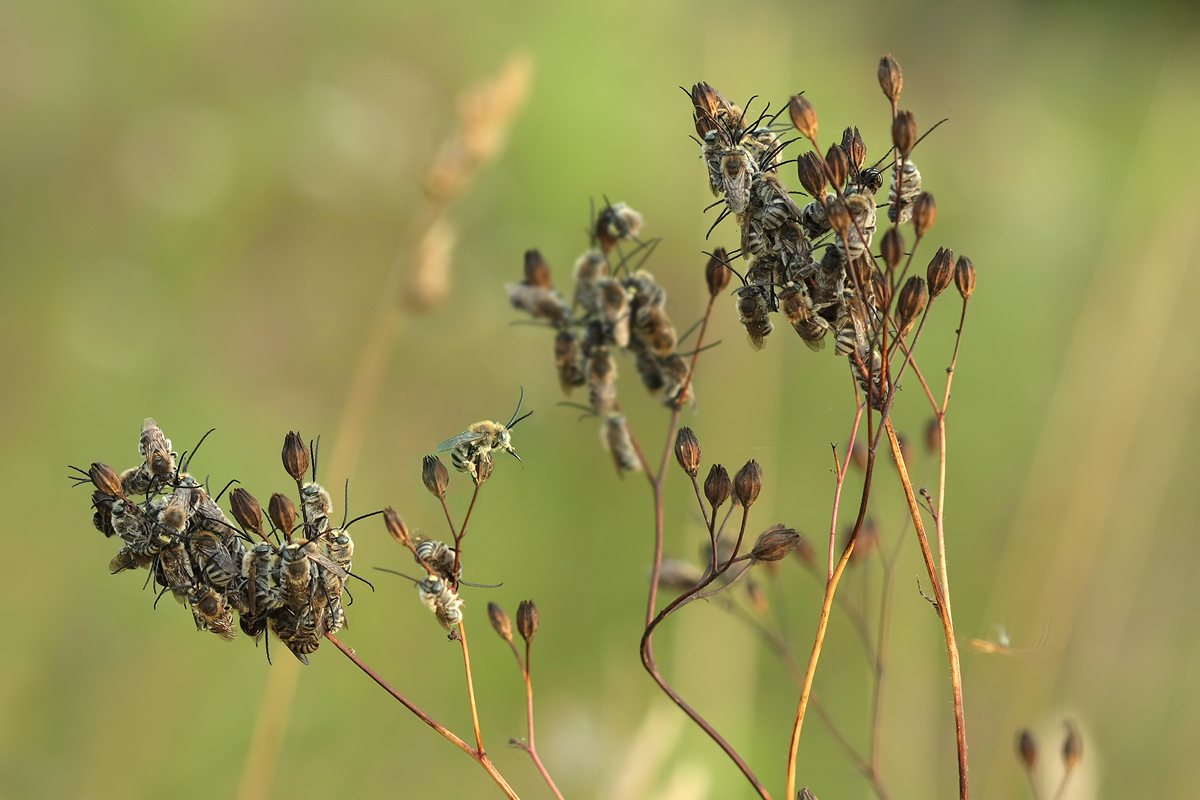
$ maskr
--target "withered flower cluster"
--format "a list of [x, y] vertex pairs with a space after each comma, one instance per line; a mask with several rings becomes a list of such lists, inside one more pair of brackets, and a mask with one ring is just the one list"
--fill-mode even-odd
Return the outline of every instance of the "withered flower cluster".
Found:
[[119, 474], [105, 463], [94, 462], [76, 483], [92, 483], [93, 525], [108, 537], [118, 536], [123, 544], [108, 566], [113, 573], [148, 568], [150, 581], [190, 607], [198, 631], [210, 631], [228, 640], [236, 638], [232, 615], [236, 610], [242, 631], [257, 641], [269, 626], [302, 663], [318, 647], [323, 634], [335, 632], [346, 623], [341, 600], [344, 582], [349, 576], [354, 545], [345, 525], [337, 529], [330, 524], [332, 509], [329, 493], [318, 483], [304, 481], [312, 460], [310, 450], [296, 432], [287, 434], [282, 454], [284, 466], [297, 485], [301, 510], [299, 525], [295, 505], [285, 494], [273, 494], [268, 507], [267, 531], [260, 503], [245, 489], [235, 488], [230, 496], [231, 512], [241, 527], [231, 522], [205, 487], [187, 472], [191, 458], [179, 459], [154, 419], [145, 419], [139, 442], [140, 464]]
[[[573, 303], [568, 304], [553, 285], [550, 267], [536, 248], [525, 253], [524, 280], [505, 286], [511, 305], [555, 329], [554, 357], [561, 386], [568, 396], [575, 387], [587, 387], [590, 411], [602, 418], [601, 439], [613, 455], [619, 473], [641, 469], [624, 417], [617, 405], [617, 366], [614, 350], [631, 353], [644, 385], [652, 393], [661, 393], [665, 405], [676, 409], [691, 397], [688, 360], [677, 351], [679, 338], [666, 310], [667, 294], [650, 273], [630, 266], [630, 258], [644, 250], [647, 256], [656, 242], [641, 242], [637, 238], [644, 224], [641, 215], [623, 203], [605, 206], [593, 226], [591, 247], [576, 261]], [[630, 254], [620, 254], [619, 243], [635, 242]]]

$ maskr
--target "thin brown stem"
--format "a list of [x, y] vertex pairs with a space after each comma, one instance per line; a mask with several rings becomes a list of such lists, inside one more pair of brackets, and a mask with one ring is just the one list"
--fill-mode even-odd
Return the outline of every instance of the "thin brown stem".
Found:
[[[454, 583], [457, 589], [460, 564], [461, 548], [461, 543], [467, 531], [467, 526], [480, 491], [481, 485], [476, 483], [473, 493], [471, 501], [461, 526], [457, 534], [454, 535], [455, 548], [455, 555], [452, 575], [455, 576]], [[450, 520], [449, 514], [447, 510], [447, 520]], [[451, 529], [453, 533], [453, 526], [451, 522]]]
[[544, 766], [537, 752], [535, 740], [533, 708], [533, 693], [531, 681], [531, 643], [527, 640], [526, 647], [525, 665], [523, 671], [526, 692], [528, 732], [528, 746], [523, 746], [517, 743], [530, 757], [548, 785], [558, 800], [565, 800]]
[[[857, 408], [844, 462], [837, 470], [829, 542], [827, 582], [832, 579], [834, 567], [834, 556], [836, 548], [836, 529], [841, 493], [845, 477], [847, 473], [863, 411], [863, 404], [856, 389], [855, 394]], [[837, 467], [836, 446], [834, 449], [835, 467]]]
[[1066, 789], [1073, 771], [1071, 768], [1068, 768], [1065, 773], [1054, 796], [1054, 800], [1061, 800], [1065, 795]]
[[950, 591], [948, 577], [944, 529], [944, 513], [947, 457], [945, 418], [960, 345], [967, 307], [967, 300], [964, 299], [958, 328], [956, 332], [956, 342], [950, 366], [947, 371], [947, 379], [941, 408], [936, 411], [939, 431], [939, 473], [938, 510], [935, 518], [937, 533], [943, 592], [946, 596], [948, 610]]
[[484, 751], [474, 690], [472, 673], [467, 636], [465, 632], [465, 620], [460, 620], [458, 627], [459, 638], [462, 645], [465, 673], [472, 720], [478, 751], [481, 755]]

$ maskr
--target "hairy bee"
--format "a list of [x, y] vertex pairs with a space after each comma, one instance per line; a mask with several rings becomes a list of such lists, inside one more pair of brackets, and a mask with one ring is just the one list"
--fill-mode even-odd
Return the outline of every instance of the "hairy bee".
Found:
[[782, 291], [779, 298], [782, 312], [807, 346], [814, 351], [823, 350], [825, 342], [824, 338], [829, 328], [828, 322], [813, 312], [811, 299], [803, 284], [789, 282]]
[[159, 585], [170, 590], [177, 601], [182, 602], [187, 599], [188, 593], [196, 584], [195, 577], [190, 560], [182, 542], [168, 537], [158, 537], [160, 541], [160, 549], [154, 558], [154, 570], [155, 578]]
[[315, 577], [309, 555], [310, 544], [306, 541], [287, 543], [281, 548], [279, 560], [277, 582], [281, 589], [284, 602], [293, 613], [300, 615], [309, 604], [314, 593], [314, 583]]
[[729, 210], [736, 214], [745, 213], [750, 201], [751, 179], [755, 171], [754, 161], [746, 150], [738, 145], [720, 150], [719, 157], [720, 173], [722, 185]]
[[236, 639], [236, 632], [233, 626], [232, 614], [220, 595], [210, 587], [200, 585], [193, 588], [187, 597], [195, 619], [198, 631], [209, 630], [227, 640]]
[[522, 420], [529, 416], [532, 412], [519, 416], [523, 401], [523, 388], [517, 408], [507, 425], [488, 420], [481, 421], [474, 424], [464, 432], [441, 443], [437, 448], [439, 452], [450, 451], [452, 463], [457, 471], [471, 476], [476, 485], [481, 485], [486, 478], [481, 474], [480, 467], [485, 460], [490, 468], [492, 450], [505, 450], [520, 460], [511, 443], [511, 429]]
[[599, 281], [599, 290], [602, 310], [607, 326], [608, 332], [613, 342], [622, 349], [628, 348], [630, 337], [630, 307], [629, 294], [619, 281], [605, 278]]
[[861, 256], [870, 246], [876, 227], [876, 214], [874, 200], [869, 195], [853, 194], [846, 197], [845, 204], [851, 216], [852, 222], [845, 235], [845, 241], [839, 236], [835, 238], [834, 245], [848, 262]]
[[555, 364], [560, 383], [564, 393], [569, 395], [573, 388], [585, 385], [587, 381], [584, 364], [584, 360], [581, 343], [578, 335], [574, 330], [566, 329], [559, 332], [555, 340], [554, 350]]
[[456, 584], [461, 576], [462, 565], [458, 563], [456, 572], [455, 567], [456, 552], [454, 548], [443, 542], [425, 539], [416, 546], [416, 560], [434, 570], [442, 580], [452, 585]]
[[601, 439], [604, 445], [612, 454], [619, 475], [623, 476], [624, 472], [631, 471], [639, 471], [643, 468], [641, 462], [638, 458], [624, 417], [618, 414], [614, 414], [606, 417], [601, 430]]
[[171, 442], [164, 435], [161, 429], [152, 418], [146, 418], [143, 422], [139, 443], [139, 453], [144, 459], [147, 465], [153, 481], [162, 479], [175, 471], [175, 460], [174, 455], [171, 451]]
[[774, 330], [768, 316], [771, 309], [773, 294], [771, 287], [766, 285], [749, 284], [737, 290], [737, 307], [740, 321], [746, 329], [751, 346], [756, 350], [762, 350], [765, 338]]
[[510, 304], [518, 310], [524, 311], [537, 319], [543, 319], [556, 326], [566, 325], [570, 317], [570, 309], [556, 290], [522, 283], [505, 284]]
[[777, 133], [769, 127], [760, 127], [743, 137], [742, 143], [754, 160], [760, 172], [775, 172], [781, 160], [782, 147]]
[[148, 568], [153, 562], [153, 556], [142, 554], [137, 554], [126, 544], [121, 547], [109, 564], [109, 571], [113, 574], [126, 570], [138, 568]]
[[173, 493], [167, 498], [166, 503], [158, 515], [158, 522], [176, 533], [182, 533], [186, 527], [192, 507], [193, 493], [198, 487], [197, 482], [190, 476], [184, 475], [180, 480]]
[[810, 276], [815, 270], [811, 246], [799, 223], [790, 221], [772, 233], [770, 244], [780, 260], [782, 271], [781, 283], [785, 284], [790, 281], [799, 282]]
[[815, 199], [802, 207], [800, 211], [799, 220], [806, 234], [810, 239], [814, 239], [830, 230], [830, 225], [825, 210], [827, 203], [836, 196], [830, 193], [825, 200]]
[[[664, 390], [663, 404], [672, 408], [679, 408], [686, 402], [694, 398], [694, 387], [688, 380], [690, 369], [688, 361], [682, 356], [678, 354], [673, 354], [661, 361], [662, 371], [664, 378]], [[684, 395], [685, 386], [688, 390]]]
[[305, 483], [300, 492], [305, 520], [306, 538], [314, 539], [329, 530], [329, 516], [332, 512], [332, 504], [329, 492], [322, 486], [315, 482]]
[[354, 543], [348, 531], [340, 528], [331, 531], [326, 548], [327, 555], [334, 563], [348, 574], [351, 572], [354, 549]]
[[583, 309], [586, 314], [594, 313], [600, 310], [601, 304], [600, 300], [599, 283], [600, 279], [607, 276], [608, 266], [605, 256], [600, 250], [590, 249], [577, 260], [574, 272], [575, 284], [574, 307]]
[[643, 225], [643, 218], [640, 214], [622, 202], [604, 208], [597, 218], [594, 233], [604, 252], [608, 253], [618, 241], [630, 239], [636, 239]]
[[315, 627], [310, 620], [306, 620], [285, 607], [272, 614], [269, 619], [269, 626], [295, 657], [305, 665], [310, 664], [307, 656], [318, 649], [320, 642], [319, 638], [315, 635]]
[[865, 360], [869, 357], [869, 351], [867, 327], [861, 306], [856, 300], [843, 304], [842, 310], [834, 324], [835, 342], [835, 354], [840, 356], [855, 353]]
[[111, 517], [111, 525], [116, 533], [135, 555], [156, 555], [161, 545], [161, 540], [153, 533], [153, 526], [149, 517], [140, 507], [131, 502], [119, 500], [112, 504]]
[[906, 159], [899, 172], [893, 169], [888, 198], [888, 217], [890, 221], [903, 224], [911, 219], [913, 202], [921, 192], [921, 174], [913, 162]]
[[663, 305], [656, 302], [639, 306], [634, 317], [633, 331], [640, 343], [661, 357], [667, 356], [675, 350], [678, 340], [676, 331]]
[[274, 546], [265, 541], [256, 545], [244, 554], [242, 565], [242, 575], [246, 582], [249, 615], [265, 618], [267, 614], [285, 605], [283, 592], [279, 582], [279, 559]]
[[656, 392], [664, 388], [666, 381], [660, 358], [650, 350], [642, 349], [637, 352], [635, 364], [643, 383], [649, 391]]
[[589, 348], [587, 355], [587, 384], [590, 403], [597, 414], [606, 414], [616, 402], [617, 394], [616, 390], [617, 370], [616, 362], [607, 346], [600, 345]]
[[462, 600], [446, 580], [430, 576], [418, 582], [418, 591], [421, 602], [432, 611], [441, 625], [448, 630], [452, 630], [462, 619]]

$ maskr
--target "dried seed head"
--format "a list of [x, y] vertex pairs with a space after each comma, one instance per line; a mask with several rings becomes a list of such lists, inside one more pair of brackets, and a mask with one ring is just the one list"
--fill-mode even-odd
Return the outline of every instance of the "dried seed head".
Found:
[[403, 546], [411, 548], [411, 539], [406, 525], [397, 512], [393, 508], [389, 507], [384, 510], [384, 520], [390, 535], [399, 543]]
[[926, 191], [917, 196], [913, 206], [912, 218], [914, 229], [918, 238], [924, 235], [932, 226], [936, 220], [937, 212], [934, 196]]
[[832, 195], [826, 207], [826, 217], [832, 229], [842, 235], [847, 235], [852, 223], [852, 218], [844, 200], [840, 198]]
[[230, 497], [231, 510], [235, 518], [244, 529], [263, 536], [263, 516], [259, 502], [244, 488], [239, 487], [232, 491]]
[[816, 111], [810, 102], [799, 93], [789, 99], [789, 113], [794, 126], [801, 134], [815, 144], [818, 130], [818, 120]]
[[500, 636], [511, 644], [513, 640], [512, 635], [512, 623], [510, 618], [506, 611], [499, 605], [493, 602], [489, 602], [488, 607], [488, 613], [489, 619], [493, 627]]
[[865, 163], [866, 153], [865, 144], [857, 127], [847, 127], [843, 133], [841, 145], [856, 173], [861, 170]]
[[823, 200], [827, 192], [828, 180], [825, 168], [821, 158], [817, 153], [810, 151], [797, 158], [797, 164], [798, 178], [803, 188], [812, 196], [818, 200]]
[[826, 170], [831, 183], [836, 189], [845, 185], [849, 169], [849, 162], [846, 154], [839, 145], [834, 144], [828, 149], [825, 159]]
[[728, 256], [724, 247], [717, 247], [705, 267], [705, 277], [710, 295], [715, 296], [723, 292], [728, 285], [732, 277], [732, 272], [728, 267]]
[[752, 558], [759, 561], [773, 562], [781, 560], [799, 546], [800, 536], [795, 529], [779, 524], [770, 528], [759, 536], [751, 552]]
[[274, 493], [269, 501], [268, 512], [272, 522], [285, 536], [289, 536], [294, 527], [297, 514], [294, 504], [288, 497], [279, 493]]
[[876, 307], [882, 309], [886, 309], [890, 307], [892, 296], [892, 291], [890, 281], [882, 272], [877, 269], [873, 271], [871, 278], [876, 300]]
[[929, 292], [935, 298], [949, 287], [954, 277], [954, 268], [951, 253], [943, 248], [939, 248], [930, 262], [927, 271], [927, 277]]
[[476, 486], [480, 486], [490, 478], [494, 468], [494, 461], [489, 453], [483, 453], [478, 457], [478, 461], [475, 466], [475, 472], [473, 479]]
[[719, 91], [706, 82], [695, 83], [690, 93], [693, 102], [697, 133], [702, 137], [716, 126], [715, 118], [719, 110], [728, 103]]
[[449, 478], [448, 471], [437, 455], [427, 455], [423, 457], [422, 468], [422, 480], [424, 485], [431, 494], [440, 499], [444, 500]]
[[1073, 720], [1067, 719], [1064, 723], [1066, 730], [1066, 736], [1063, 743], [1062, 754], [1064, 765], [1068, 772], [1072, 771], [1082, 758], [1083, 742], [1081, 733]]
[[704, 484], [704, 493], [714, 511], [722, 505], [729, 498], [732, 488], [732, 483], [726, 469], [720, 464], [713, 464]]
[[903, 237], [898, 227], [892, 227], [885, 232], [881, 243], [881, 250], [884, 261], [889, 270], [894, 271], [904, 256], [905, 248]]
[[927, 303], [927, 294], [925, 281], [917, 276], [910, 276], [901, 291], [897, 300], [896, 311], [900, 328], [899, 335], [903, 339], [912, 329]]
[[1027, 771], [1031, 771], [1036, 767], [1038, 755], [1036, 743], [1031, 732], [1027, 729], [1020, 732], [1017, 739], [1017, 752], [1020, 760]]
[[954, 272], [954, 279], [959, 292], [965, 301], [969, 299], [974, 290], [976, 281], [976, 271], [974, 266], [970, 259], [964, 255], [959, 257]]
[[286, 435], [282, 453], [282, 460], [286, 471], [296, 482], [303, 482], [310, 463], [310, 456], [308, 448], [298, 432], [292, 431]]
[[806, 787], [803, 787], [799, 792], [796, 800], [818, 800], [814, 793]]
[[123, 498], [124, 494], [121, 483], [120, 477], [112, 467], [102, 462], [93, 462], [90, 466], [88, 474], [94, 486], [98, 491], [115, 498]]
[[940, 427], [938, 417], [931, 417], [926, 427], [926, 433], [925, 442], [928, 454], [935, 454], [940, 452]]
[[917, 135], [917, 127], [912, 113], [908, 111], [900, 111], [893, 120], [892, 133], [893, 143], [903, 159], [907, 159], [916, 143]]
[[881, 57], [878, 69], [878, 79], [884, 94], [894, 106], [897, 102], [903, 86], [903, 76], [900, 66], [891, 55], [887, 54]]
[[693, 478], [697, 477], [701, 456], [701, 449], [697, 438], [690, 427], [684, 426], [679, 429], [675, 444], [675, 455], [680, 465], [688, 475]]
[[526, 284], [544, 289], [552, 289], [552, 280], [549, 266], [536, 248], [526, 251], [524, 259], [524, 271]]
[[763, 478], [761, 466], [752, 458], [738, 472], [733, 481], [733, 494], [739, 504], [747, 508], [755, 502], [761, 490]]
[[533, 600], [523, 600], [519, 605], [517, 616], [517, 629], [524, 640], [529, 644], [537, 631], [539, 622], [538, 610]]

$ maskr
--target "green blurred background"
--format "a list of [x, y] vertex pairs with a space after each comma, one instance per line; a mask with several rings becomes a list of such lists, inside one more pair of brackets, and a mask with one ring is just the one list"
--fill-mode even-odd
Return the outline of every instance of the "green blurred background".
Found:
[[[777, 103], [802, 89], [818, 108], [826, 141], [853, 123], [880, 156], [889, 118], [874, 75], [879, 54], [891, 51], [906, 71], [903, 101], [923, 127], [949, 116], [915, 156], [941, 210], [931, 241], [971, 255], [979, 271], [950, 412], [947, 526], [956, 624], [962, 641], [973, 786], [977, 797], [1025, 796], [1011, 742], [1020, 726], [1036, 730], [1050, 782], [1066, 715], [1085, 731], [1085, 765], [1068, 796], [1200, 797], [1200, 619], [1193, 588], [1200, 557], [1195, 511], [1200, 337], [1189, 303], [1199, 294], [1194, 147], [1200, 128], [1200, 37], [1193, 11], [1163, 4], [950, 4], [626, 3], [183, 2], [0, 2], [0, 316], [0, 481], [15, 512], [4, 527], [7, 609], [0, 669], [0, 795], [7, 797], [222, 797], [236, 794], [270, 670], [260, 648], [195, 633], [188, 612], [165, 600], [154, 613], [137, 576], [105, 574], [116, 545], [91, 529], [86, 489], [69, 489], [65, 464], [133, 465], [139, 421], [152, 414], [181, 451], [215, 426], [193, 470], [221, 484], [235, 476], [261, 498], [287, 486], [277, 455], [287, 429], [333, 437], [391, 265], [411, 247], [423, 165], [455, 126], [454, 96], [522, 52], [534, 61], [533, 92], [502, 153], [450, 212], [459, 231], [450, 304], [397, 326], [361, 457], [350, 474], [322, 476], [333, 489], [349, 476], [355, 514], [393, 504], [415, 528], [439, 535], [440, 510], [419, 484], [420, 455], [478, 418], [507, 418], [522, 385], [534, 414], [514, 436], [524, 462], [500, 461], [472, 522], [467, 578], [504, 587], [465, 590], [485, 737], [495, 761], [525, 799], [551, 796], [508, 737], [524, 735], [523, 696], [510, 652], [482, 623], [485, 603], [536, 598], [543, 618], [534, 657], [540, 751], [568, 798], [751, 797], [739, 773], [659, 695], [636, 658], [652, 539], [649, 491], [640, 475], [617, 480], [591, 421], [561, 407], [546, 331], [513, 326], [501, 285], [518, 277], [523, 250], [539, 246], [566, 287], [594, 197], [628, 201], [664, 241], [648, 266], [667, 288], [681, 330], [702, 313], [707, 190], [681, 86], [707, 79], [736, 101], [757, 94]], [[821, 540], [832, 493], [828, 443], [846, 440], [852, 413], [844, 361], [808, 352], [784, 327], [754, 354], [723, 299], [711, 330], [725, 343], [701, 359], [692, 424], [710, 462], [761, 461], [767, 478], [754, 527], [785, 521]], [[483, 771], [418, 722], [326, 645], [301, 674], [269, 796], [500, 796]], [[720, 607], [693, 605], [659, 635], [659, 663], [688, 699], [723, 730], [778, 797], [797, 693], [777, 660]], [[897, 579], [882, 763], [893, 797], [952, 797], [955, 790], [953, 723], [941, 629], [912, 584], [922, 565], [910, 533]], [[409, 562], [374, 519], [356, 527], [357, 566], [379, 590], [357, 592], [344, 640], [431, 714], [466, 736], [469, 724], [458, 654], [403, 581], [370, 570]], [[815, 689], [852, 741], [865, 743], [871, 679], [846, 616], [836, 612]], [[800, 782], [827, 799], [872, 795], [811, 714], [801, 743]], [[821, 587], [792, 560], [770, 587], [771, 605], [802, 661], [811, 645]], [[695, 559], [703, 533], [681, 473], [668, 479], [667, 553]], [[959, 310], [953, 292], [937, 302], [919, 354], [927, 377], [940, 384]], [[667, 413], [640, 389], [626, 360], [622, 396], [636, 434], [654, 451], [664, 437]], [[883, 459], [871, 512], [891, 544], [905, 519], [897, 480]], [[894, 412], [898, 429], [919, 441], [930, 410], [911, 379]], [[878, 562], [847, 576], [847, 597], [877, 599]], [[965, 641], [993, 636], [1006, 625], [1016, 654], [978, 654]], [[913, 475], [932, 487], [933, 465], [919, 448]], [[455, 478], [451, 507], [461, 516], [469, 491]], [[728, 223], [707, 243], [737, 243]]]

